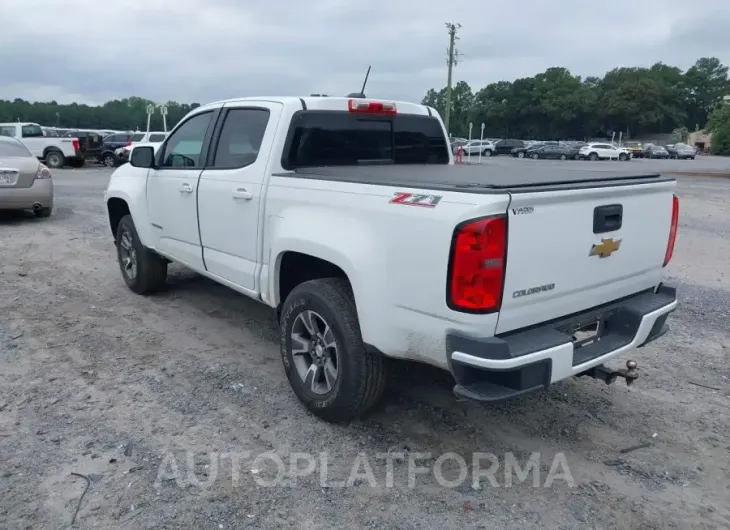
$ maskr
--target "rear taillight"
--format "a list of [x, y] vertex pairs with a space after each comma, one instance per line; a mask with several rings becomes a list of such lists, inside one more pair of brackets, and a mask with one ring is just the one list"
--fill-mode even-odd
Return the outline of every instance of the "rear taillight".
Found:
[[126, 147], [127, 145], [127, 147], [132, 145], [132, 141], [130, 140], [128, 140], [125, 145]]
[[73, 148], [75, 151], [79, 151], [80, 149], [80, 144], [78, 139], [72, 139], [72, 144]]
[[48, 167], [43, 164], [39, 164], [38, 171], [37, 169], [36, 179], [50, 179], [52, 175]]
[[507, 218], [503, 215], [468, 221], [457, 226], [453, 238], [450, 257], [448, 280], [447, 303], [450, 308], [457, 311], [479, 313], [487, 313], [499, 311], [502, 301], [505, 272], [507, 237]]
[[397, 114], [396, 104], [393, 102], [368, 101], [353, 99], [348, 100], [348, 106], [349, 112], [355, 113], [376, 114]]
[[663, 266], [665, 266], [671, 261], [673, 254], [676, 238], [678, 226], [679, 208], [679, 198], [674, 194], [672, 205], [672, 213], [670, 229], [667, 245]]

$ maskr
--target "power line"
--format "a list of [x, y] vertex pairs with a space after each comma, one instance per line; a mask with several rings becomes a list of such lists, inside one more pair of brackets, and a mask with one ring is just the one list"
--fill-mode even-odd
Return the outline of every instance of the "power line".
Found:
[[451, 109], [452, 87], [452, 75], [453, 69], [458, 63], [459, 52], [455, 48], [455, 44], [458, 39], [457, 32], [461, 27], [460, 23], [447, 22], [445, 24], [448, 30], [449, 36], [449, 47], [447, 53], [447, 58], [448, 72], [444, 120], [447, 133], [450, 133], [449, 129]]

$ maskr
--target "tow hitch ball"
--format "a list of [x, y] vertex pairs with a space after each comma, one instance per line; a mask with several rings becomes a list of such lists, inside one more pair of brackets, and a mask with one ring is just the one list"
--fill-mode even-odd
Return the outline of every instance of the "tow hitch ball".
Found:
[[584, 375], [588, 375], [594, 378], [602, 380], [607, 384], [611, 384], [619, 377], [624, 378], [627, 385], [631, 385], [638, 377], [638, 365], [636, 361], [630, 360], [626, 362], [626, 367], [615, 371], [609, 369], [602, 365], [593, 368], [584, 373]]

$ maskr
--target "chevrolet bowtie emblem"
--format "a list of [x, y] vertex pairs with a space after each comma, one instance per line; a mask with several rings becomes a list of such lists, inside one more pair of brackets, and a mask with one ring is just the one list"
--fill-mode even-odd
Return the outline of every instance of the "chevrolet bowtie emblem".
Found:
[[621, 243], [622, 239], [616, 240], [612, 238], [604, 239], [602, 237], [600, 244], [593, 244], [589, 254], [589, 256], [598, 256], [601, 258], [609, 257], [620, 248]]

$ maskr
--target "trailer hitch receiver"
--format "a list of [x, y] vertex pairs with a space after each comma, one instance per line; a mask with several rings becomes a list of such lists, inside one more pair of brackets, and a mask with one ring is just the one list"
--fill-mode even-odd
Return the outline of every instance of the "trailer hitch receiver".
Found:
[[638, 365], [636, 361], [630, 360], [626, 362], [626, 368], [622, 368], [618, 370], [611, 370], [602, 365], [593, 368], [580, 375], [587, 375], [596, 379], [603, 380], [606, 384], [610, 384], [616, 381], [619, 376], [625, 380], [627, 385], [631, 385], [638, 377]]

